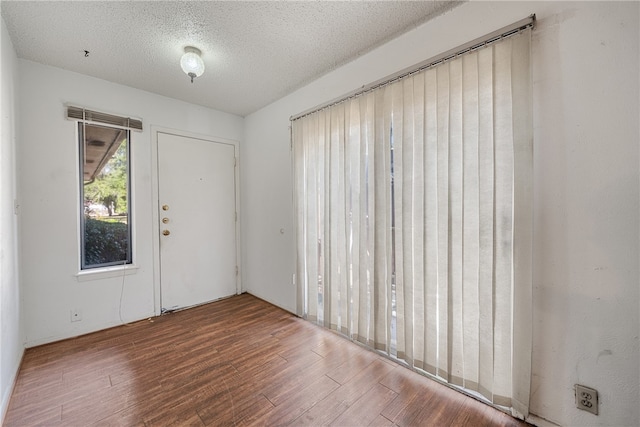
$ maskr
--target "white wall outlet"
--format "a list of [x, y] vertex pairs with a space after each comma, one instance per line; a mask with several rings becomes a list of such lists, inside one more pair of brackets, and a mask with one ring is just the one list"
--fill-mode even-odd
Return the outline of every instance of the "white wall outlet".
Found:
[[575, 392], [576, 404], [577, 408], [593, 413], [594, 415], [598, 415], [598, 394], [597, 390], [584, 386], [576, 384], [575, 387]]
[[79, 309], [72, 309], [70, 313], [71, 315], [71, 322], [75, 322], [83, 320], [82, 319], [82, 311]]

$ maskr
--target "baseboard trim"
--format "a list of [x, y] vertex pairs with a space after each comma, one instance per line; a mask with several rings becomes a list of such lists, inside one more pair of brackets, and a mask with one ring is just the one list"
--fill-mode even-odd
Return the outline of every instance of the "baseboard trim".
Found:
[[525, 419], [525, 421], [538, 427], [559, 427], [560, 425], [539, 416], [530, 413]]
[[292, 314], [295, 316], [300, 317], [295, 311], [289, 308], [285, 307], [278, 303], [272, 300], [254, 292], [250, 290], [245, 290], [241, 293], [246, 293], [266, 302]]

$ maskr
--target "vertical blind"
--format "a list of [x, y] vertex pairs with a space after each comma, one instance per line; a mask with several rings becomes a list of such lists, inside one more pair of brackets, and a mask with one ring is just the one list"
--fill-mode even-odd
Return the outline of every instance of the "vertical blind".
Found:
[[299, 310], [303, 316], [451, 384], [480, 393], [492, 403], [513, 408], [514, 415], [528, 414], [531, 346], [531, 180], [532, 144], [530, 56], [530, 28], [465, 54], [340, 103], [292, 121], [297, 229], [297, 274], [299, 289]]

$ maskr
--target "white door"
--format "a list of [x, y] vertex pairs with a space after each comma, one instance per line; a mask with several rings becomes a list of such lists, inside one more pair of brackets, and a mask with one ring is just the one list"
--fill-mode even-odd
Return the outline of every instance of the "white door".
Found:
[[235, 294], [236, 282], [235, 146], [165, 133], [158, 133], [158, 171], [160, 263], [161, 311], [193, 306]]

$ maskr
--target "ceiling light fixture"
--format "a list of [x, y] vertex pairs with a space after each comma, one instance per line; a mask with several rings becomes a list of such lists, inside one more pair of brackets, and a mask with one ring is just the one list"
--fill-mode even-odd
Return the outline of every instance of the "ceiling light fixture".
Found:
[[195, 78], [201, 76], [203, 73], [205, 68], [204, 63], [201, 57], [201, 51], [193, 46], [188, 46], [184, 48], [185, 54], [181, 57], [180, 64], [182, 69], [191, 79], [192, 84], [194, 79]]

